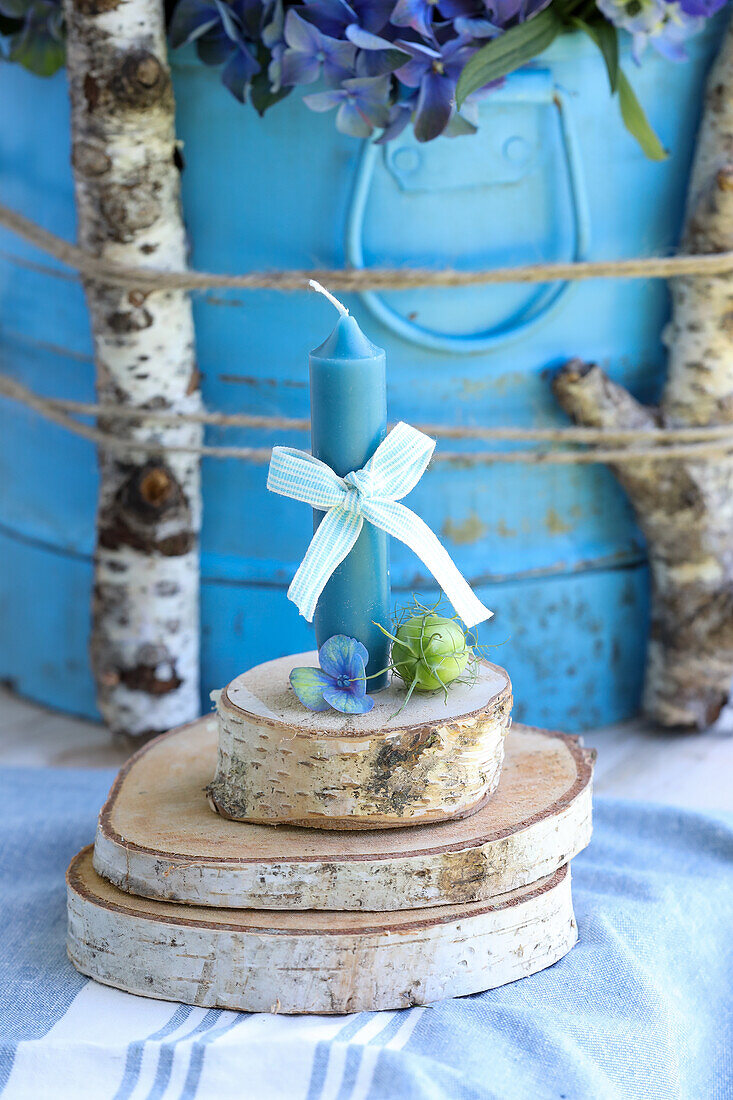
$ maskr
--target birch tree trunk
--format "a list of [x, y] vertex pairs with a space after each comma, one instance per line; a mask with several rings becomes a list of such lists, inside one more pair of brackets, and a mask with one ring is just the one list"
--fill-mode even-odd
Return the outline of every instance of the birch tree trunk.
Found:
[[[101, 452], [91, 654], [101, 713], [115, 734], [137, 741], [199, 715], [198, 644], [198, 537], [201, 507], [198, 457], [142, 448], [123, 455]], [[162, 0], [65, 0], [72, 121], [72, 155], [81, 244], [90, 252], [121, 264], [181, 270], [186, 262], [185, 236], [181, 218], [172, 86], [166, 56], [164, 14]], [[163, 427], [144, 417], [144, 410], [194, 411], [200, 408], [191, 305], [185, 293], [168, 291], [148, 293], [86, 281], [85, 286], [94, 339], [99, 401], [141, 408], [140, 421], [107, 419], [103, 428], [142, 443], [198, 445], [202, 439], [200, 426]]]
[[[661, 726], [702, 729], [713, 723], [730, 701], [733, 676], [733, 456], [722, 455], [711, 461], [628, 462], [612, 469], [628, 494], [647, 539], [653, 586], [652, 622], [644, 700], [645, 712]], [[646, 409], [596, 367], [573, 360], [555, 378], [554, 391], [562, 407], [580, 424], [610, 428], [681, 427], [732, 423], [733, 419], [733, 279], [724, 275], [683, 277], [672, 281], [673, 315], [664, 338], [669, 347], [668, 378], [660, 409]], [[733, 27], [730, 23], [709, 80], [689, 191], [681, 251], [694, 253], [714, 253], [733, 249]]]

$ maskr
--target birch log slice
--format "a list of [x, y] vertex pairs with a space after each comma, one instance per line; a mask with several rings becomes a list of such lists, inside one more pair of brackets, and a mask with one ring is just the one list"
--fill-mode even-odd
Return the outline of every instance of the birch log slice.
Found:
[[95, 842], [94, 865], [98, 872], [126, 892], [157, 899], [209, 906], [277, 909], [398, 910], [483, 900], [535, 881], [557, 869], [581, 850], [590, 839], [592, 754], [572, 738], [514, 725], [507, 738], [505, 762], [497, 792], [481, 810], [465, 819], [402, 830], [342, 832], [254, 825], [230, 821], [210, 813], [203, 791], [216, 763], [216, 719], [211, 717], [165, 735], [140, 751], [122, 770], [101, 813]]
[[209, 1007], [290, 1013], [341, 1013], [398, 1008], [476, 992], [511, 982], [540, 970], [560, 959], [577, 941], [567, 866], [540, 882], [489, 901], [391, 914], [368, 913], [280, 912], [192, 907], [130, 897], [97, 875], [92, 866], [91, 848], [85, 849], [73, 860], [68, 873], [68, 950], [71, 961], [84, 975], [135, 994]]
[[209, 792], [213, 807], [222, 815], [239, 821], [346, 829], [388, 828], [445, 820], [476, 811], [494, 791], [499, 781], [512, 701], [510, 680], [503, 668], [481, 661], [474, 684], [453, 685], [446, 700], [442, 693], [415, 694], [404, 711], [405, 687], [398, 679], [376, 695], [374, 709], [366, 715], [343, 715], [336, 711], [310, 712], [299, 702], [289, 683], [289, 673], [296, 666], [318, 666], [316, 652], [280, 658], [256, 667], [234, 680], [218, 695], [219, 747], [216, 774]]

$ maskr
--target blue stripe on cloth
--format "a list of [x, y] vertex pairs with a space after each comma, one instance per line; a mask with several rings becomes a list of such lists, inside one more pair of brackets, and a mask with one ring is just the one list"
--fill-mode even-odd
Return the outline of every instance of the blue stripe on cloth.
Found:
[[217, 1009], [209, 1009], [194, 1028], [169, 1043], [164, 1043], [160, 1049], [156, 1074], [151, 1088], [145, 1100], [160, 1100], [167, 1088], [171, 1075], [176, 1046], [181, 1042], [214, 1028], [222, 1016], [222, 1011]]
[[165, 1025], [142, 1040], [138, 1040], [131, 1043], [128, 1049], [122, 1080], [113, 1100], [128, 1100], [138, 1081], [140, 1073], [145, 1044], [149, 1042], [163, 1039], [174, 1032], [193, 1012], [192, 1006], [180, 1005], [175, 1010]]
[[60, 1020], [88, 980], [71, 968], [65, 950], [66, 910], [63, 872], [76, 852], [93, 838], [99, 809], [116, 774], [110, 770], [0, 768], [0, 804], [3, 813], [0, 826], [0, 896], [3, 938], [0, 954], [0, 1094], [4, 1091], [13, 1066], [17, 1042], [40, 1039]]
[[330, 1052], [334, 1043], [347, 1042], [373, 1017], [374, 1013], [359, 1013], [347, 1022], [332, 1040], [320, 1040], [316, 1046], [309, 1085], [305, 1100], [319, 1100], [326, 1077]]
[[342, 1081], [337, 1095], [336, 1100], [348, 1100], [353, 1090], [359, 1069], [362, 1062], [365, 1047], [380, 1044], [389, 1041], [398, 1030], [405, 1019], [405, 1013], [398, 1011], [388, 1018], [384, 1026], [364, 1044], [355, 1043], [349, 1046], [346, 1057]]
[[193, 1100], [197, 1093], [203, 1068], [207, 1045], [216, 1041], [219, 1037], [251, 1017], [243, 1013], [233, 1020], [218, 1028], [214, 1029], [201, 1039], [197, 1041], [191, 1053], [187, 1074], [178, 1100]]

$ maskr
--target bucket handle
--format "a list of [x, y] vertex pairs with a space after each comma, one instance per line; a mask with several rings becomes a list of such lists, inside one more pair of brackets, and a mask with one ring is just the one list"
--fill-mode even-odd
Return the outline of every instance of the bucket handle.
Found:
[[[396, 335], [420, 347], [435, 351], [464, 355], [489, 351], [530, 333], [556, 310], [576, 284], [564, 280], [540, 292], [515, 316], [488, 330], [474, 334], [457, 334], [443, 333], [412, 322], [389, 306], [378, 293], [371, 291], [360, 292], [360, 298], [373, 315]], [[572, 261], [587, 260], [590, 238], [590, 215], [578, 144], [566, 96], [554, 83], [549, 70], [527, 69], [510, 75], [503, 86], [492, 94], [491, 101], [513, 103], [519, 102], [554, 105], [558, 113], [564, 160], [568, 178], [573, 221], [573, 240]], [[347, 264], [356, 269], [364, 269], [363, 236], [364, 221], [373, 175], [380, 148], [368, 139], [363, 146], [346, 223], [345, 252]]]

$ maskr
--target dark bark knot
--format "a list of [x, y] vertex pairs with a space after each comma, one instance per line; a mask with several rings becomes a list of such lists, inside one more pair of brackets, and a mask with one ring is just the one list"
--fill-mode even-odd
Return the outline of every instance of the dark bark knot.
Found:
[[100, 198], [100, 209], [106, 223], [109, 238], [122, 242], [128, 242], [134, 239], [136, 232], [152, 227], [158, 220], [161, 213], [160, 203], [157, 194], [159, 187], [155, 182], [144, 178], [132, 179], [126, 184], [110, 184], [102, 187]]
[[95, 110], [99, 102], [100, 96], [100, 87], [98, 83], [91, 74], [86, 74], [83, 81], [83, 89], [84, 97], [87, 103], [87, 107], [90, 112]]
[[163, 466], [154, 466], [145, 472], [140, 479], [139, 486], [139, 497], [148, 506], [157, 510], [162, 509], [170, 499], [176, 485], [168, 471]]
[[175, 671], [175, 665], [172, 661], [161, 666], [155, 666], [139, 664], [133, 668], [121, 670], [119, 677], [120, 682], [130, 690], [143, 692], [153, 696], [161, 696], [167, 694], [181, 686], [182, 681]]
[[155, 696], [161, 696], [176, 690], [183, 682], [177, 672], [176, 660], [164, 645], [147, 644], [140, 647], [135, 655], [136, 664], [127, 668], [112, 664], [98, 663], [97, 674], [100, 684], [109, 689], [113, 689], [121, 684], [133, 691], [140, 691]]
[[153, 316], [148, 309], [137, 309], [128, 311], [116, 311], [108, 316], [107, 323], [110, 330], [119, 335], [124, 335], [145, 330], [153, 325]]
[[110, 11], [115, 10], [124, 0], [72, 0], [73, 7], [74, 11], [85, 17], [94, 16]]
[[74, 143], [72, 151], [72, 165], [77, 172], [86, 177], [97, 178], [107, 173], [111, 167], [111, 159], [100, 146], [81, 140]]
[[726, 192], [733, 191], [733, 166], [727, 165], [720, 168], [716, 175], [716, 183], [719, 190]]
[[[127, 475], [110, 504], [99, 517], [99, 538], [101, 546], [109, 550], [115, 550], [128, 546], [143, 553], [159, 553], [165, 556], [179, 556], [188, 552], [195, 543], [189, 504], [183, 490], [171, 471], [164, 463], [151, 461], [140, 467], [129, 468]], [[166, 534], [160, 531], [161, 524], [165, 524]]]
[[125, 53], [112, 80], [111, 91], [120, 104], [137, 109], [147, 109], [160, 102], [170, 91], [170, 80], [168, 72], [155, 55], [147, 49], [136, 49]]

